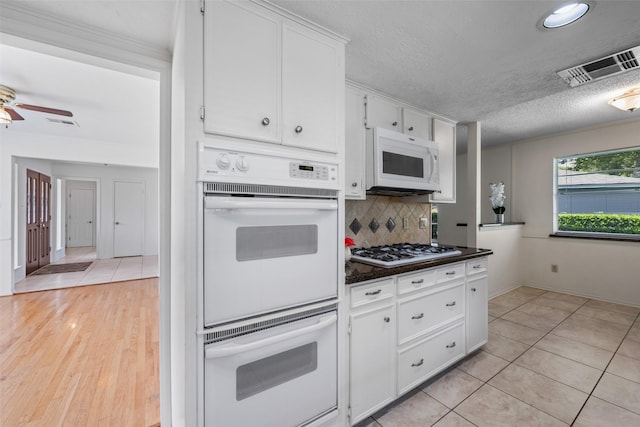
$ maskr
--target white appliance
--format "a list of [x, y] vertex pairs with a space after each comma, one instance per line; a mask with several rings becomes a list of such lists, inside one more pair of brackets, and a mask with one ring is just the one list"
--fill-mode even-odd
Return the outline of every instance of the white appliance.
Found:
[[[205, 345], [205, 364], [204, 417], [206, 426], [256, 426], [271, 427], [309, 425], [321, 419], [325, 422], [337, 416], [337, 333], [335, 304], [308, 318], [308, 313], [301, 313], [291, 319], [272, 319], [241, 326], [245, 329], [259, 328], [253, 333]], [[270, 325], [263, 330], [259, 330], [261, 322]]]
[[376, 195], [403, 196], [429, 194], [440, 190], [438, 158], [438, 146], [436, 142], [429, 141], [381, 128], [367, 129], [366, 148], [366, 193]]
[[337, 320], [339, 251], [338, 238], [338, 166], [331, 157], [300, 158], [300, 151], [277, 150], [266, 144], [248, 144], [237, 141], [209, 140], [199, 145], [199, 189], [200, 193], [198, 227], [199, 249], [197, 358], [198, 368], [198, 427], [237, 425], [284, 426], [325, 426], [338, 421], [338, 324]]

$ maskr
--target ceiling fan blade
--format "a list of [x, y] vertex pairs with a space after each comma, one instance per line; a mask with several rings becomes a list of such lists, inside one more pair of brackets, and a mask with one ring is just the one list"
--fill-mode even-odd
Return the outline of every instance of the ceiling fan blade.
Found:
[[13, 121], [20, 120], [24, 120], [24, 118], [17, 112], [11, 108], [5, 106], [4, 109], [11, 117], [11, 118]]
[[50, 108], [20, 103], [16, 103], [15, 106], [28, 110], [46, 113], [60, 115], [69, 117], [73, 117], [72, 112], [64, 110]]

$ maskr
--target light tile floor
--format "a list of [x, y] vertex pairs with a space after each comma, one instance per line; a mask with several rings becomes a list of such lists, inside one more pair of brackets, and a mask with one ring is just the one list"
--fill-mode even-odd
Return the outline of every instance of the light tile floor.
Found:
[[610, 303], [527, 287], [521, 287], [489, 301], [489, 342], [478, 351], [391, 406], [360, 423], [360, 427], [465, 426], [595, 426], [640, 427], [640, 308]]
[[15, 284], [15, 293], [19, 293], [97, 284], [146, 278], [158, 276], [158, 267], [157, 256], [142, 256], [106, 259], [96, 259], [95, 247], [84, 247], [82, 248], [66, 248], [66, 256], [52, 263], [53, 264], [71, 263], [89, 261], [94, 261], [85, 271], [77, 272], [29, 276]]

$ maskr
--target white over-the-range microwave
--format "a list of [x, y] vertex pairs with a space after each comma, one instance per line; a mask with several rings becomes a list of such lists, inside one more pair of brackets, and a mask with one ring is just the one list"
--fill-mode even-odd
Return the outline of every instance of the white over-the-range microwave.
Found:
[[366, 148], [366, 188], [369, 195], [409, 196], [429, 194], [440, 190], [438, 158], [438, 146], [436, 142], [422, 139], [381, 128], [367, 129]]

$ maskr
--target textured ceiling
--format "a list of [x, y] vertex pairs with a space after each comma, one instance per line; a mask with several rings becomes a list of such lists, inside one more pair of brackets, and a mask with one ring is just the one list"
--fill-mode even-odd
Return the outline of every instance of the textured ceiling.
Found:
[[[640, 86], [640, 70], [572, 89], [556, 75], [557, 71], [635, 46], [640, 45], [640, 1], [597, 1], [589, 14], [576, 23], [554, 31], [538, 29], [536, 23], [563, 1], [331, 1], [298, 1], [276, 0], [273, 2], [351, 39], [346, 48], [346, 70], [348, 78], [424, 108], [462, 122], [481, 121], [483, 145], [496, 144], [634, 117], [606, 105], [608, 99], [633, 86]], [[458, 141], [463, 147], [466, 134], [461, 128]]]
[[[640, 118], [640, 111], [631, 114], [619, 111], [607, 105], [607, 100], [629, 88], [640, 85], [640, 70], [572, 89], [556, 75], [556, 71], [586, 62], [616, 52], [640, 45], [640, 0], [596, 0], [589, 14], [570, 26], [552, 31], [539, 30], [536, 25], [541, 17], [566, 1], [490, 0], [372, 0], [333, 1], [272, 0], [278, 5], [351, 39], [346, 48], [346, 71], [349, 79], [460, 122], [482, 121], [483, 146], [508, 142], [615, 121]], [[3, 7], [7, 5], [56, 20], [92, 27], [136, 41], [153, 48], [171, 50], [177, 0], [33, 0], [3, 1]], [[87, 94], [85, 107], [81, 102], [74, 106], [74, 113], [80, 114], [94, 106], [96, 98]], [[108, 110], [122, 109], [122, 99], [108, 106], [109, 98], [100, 100]], [[463, 125], [458, 132], [459, 148], [465, 149], [466, 131]], [[50, 86], [48, 96], [55, 98], [69, 95], [56, 92], [56, 87]], [[65, 78], [73, 82], [79, 71], [70, 68]], [[26, 79], [37, 67], [24, 71]]]

